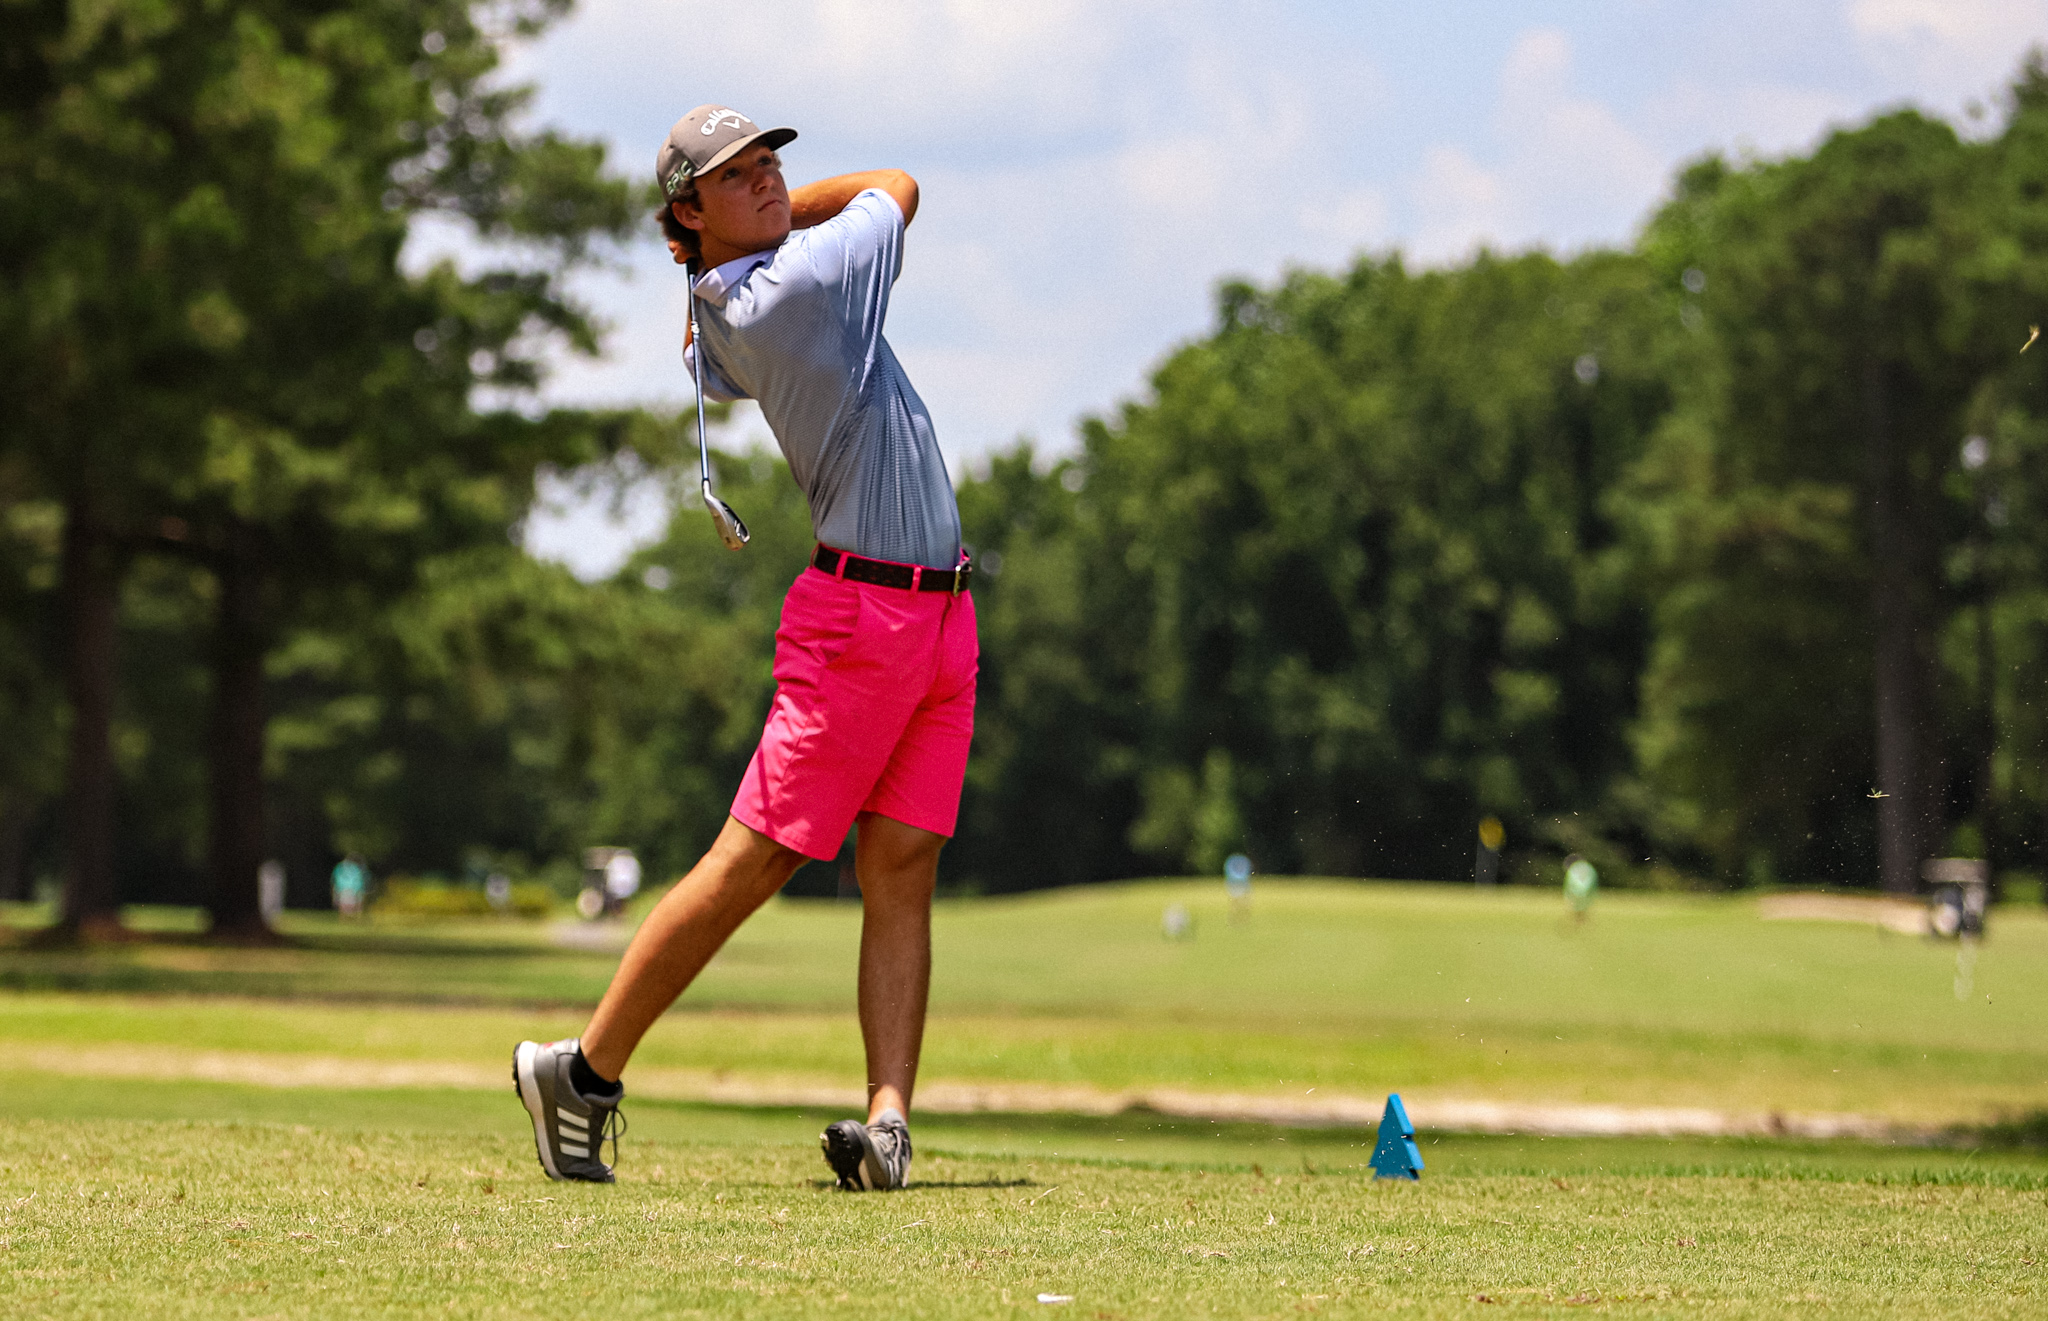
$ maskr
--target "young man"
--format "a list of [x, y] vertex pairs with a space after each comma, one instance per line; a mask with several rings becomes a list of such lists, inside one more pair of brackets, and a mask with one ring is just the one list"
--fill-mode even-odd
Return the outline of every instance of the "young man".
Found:
[[708, 853], [657, 905], [631, 941], [614, 980], [580, 1039], [518, 1045], [514, 1059], [515, 1086], [533, 1121], [541, 1164], [553, 1179], [612, 1180], [599, 1143], [611, 1134], [623, 1089], [618, 1081], [636, 1044], [747, 916], [776, 892], [805, 860], [832, 858], [857, 820], [856, 870], [864, 906], [857, 994], [868, 1069], [869, 1119], [835, 1122], [820, 1139], [842, 1189], [902, 1188], [912, 1159], [907, 1117], [921, 1045], [930, 971], [929, 911], [940, 849], [954, 828], [971, 732], [978, 650], [956, 503], [928, 414], [881, 333], [906, 229], [919, 204], [916, 181], [893, 169], [846, 175], [787, 191], [776, 150], [797, 136], [790, 128], [764, 130], [728, 107], [703, 105], [677, 122], [656, 159], [669, 243], [695, 282], [700, 339], [684, 349], [714, 399], [755, 398], [810, 503], [818, 549], [787, 595], [776, 639], [774, 704], [727, 821]]

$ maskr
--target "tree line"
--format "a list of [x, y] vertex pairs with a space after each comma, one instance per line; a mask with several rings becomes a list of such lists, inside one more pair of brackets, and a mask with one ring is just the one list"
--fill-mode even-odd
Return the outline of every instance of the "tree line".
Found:
[[[1567, 851], [1630, 884], [1913, 884], [1920, 858], [1962, 850], [2027, 870], [2048, 845], [2048, 732], [2032, 698], [2048, 667], [2046, 348], [2020, 351], [2048, 296], [2048, 72], [2030, 58], [1993, 121], [1954, 126], [1912, 110], [1883, 114], [1793, 158], [1696, 161], [1627, 249], [1499, 255], [1418, 271], [1393, 254], [1218, 290], [1214, 328], [1166, 356], [1142, 393], [1050, 455], [1020, 441], [957, 481], [983, 627], [982, 689], [962, 823], [942, 870], [956, 890], [999, 891], [1215, 867], [1242, 850], [1264, 871], [1441, 878], [1470, 875], [1478, 819], [1507, 822], [1509, 876], [1541, 877]], [[650, 196], [609, 169], [600, 146], [522, 127], [528, 93], [494, 77], [501, 43], [558, 18], [565, 4], [25, 4], [0, 39], [0, 355], [0, 803], [0, 897], [60, 882], [66, 931], [108, 927], [125, 901], [205, 902], [221, 935], [262, 938], [255, 870], [278, 857], [309, 904], [343, 852], [388, 872], [571, 878], [586, 844], [631, 844], [657, 876], [686, 867], [718, 827], [767, 707], [776, 608], [811, 547], [804, 501], [772, 453], [720, 454], [720, 483], [757, 532], [745, 554], [723, 551], [686, 498], [666, 536], [606, 581], [583, 583], [519, 547], [540, 474], [668, 473], [686, 452], [680, 420], [643, 411], [539, 411], [528, 402], [545, 356], [598, 345], [563, 277], [645, 232]], [[400, 248], [428, 220], [497, 240], [498, 268], [406, 270]]]

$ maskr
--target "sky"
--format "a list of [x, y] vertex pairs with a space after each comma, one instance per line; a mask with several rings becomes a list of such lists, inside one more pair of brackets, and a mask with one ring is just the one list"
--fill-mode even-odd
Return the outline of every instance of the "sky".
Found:
[[[510, 56], [507, 78], [537, 86], [533, 120], [606, 142], [613, 167], [646, 178], [669, 125], [697, 103], [718, 102], [801, 134], [782, 154], [791, 183], [862, 168], [902, 167], [922, 191], [886, 333], [929, 407], [956, 481], [990, 453], [1029, 437], [1043, 454], [1072, 448], [1077, 420], [1143, 395], [1150, 370], [1176, 345], [1211, 331], [1215, 288], [1226, 278], [1271, 282], [1290, 268], [1339, 269], [1360, 255], [1399, 251], [1414, 264], [1455, 263], [1478, 248], [1572, 250], [1629, 242], [1682, 163], [1710, 151], [1771, 156], [1808, 150], [1830, 130], [1909, 103], [1986, 132], [2029, 45], [2048, 42], [2048, 0], [1408, 0], [1245, 0], [756, 0], [748, 5], [582, 0], [567, 20]], [[542, 398], [553, 403], [687, 405], [692, 393], [680, 364], [684, 283], [653, 232], [613, 270], [580, 276], [576, 288], [611, 328], [602, 360], [556, 360]], [[528, 546], [589, 576], [604, 575], [665, 525], [669, 497], [656, 483], [589, 495], [558, 481], [529, 525]], [[771, 443], [757, 412], [741, 411], [718, 444]]]

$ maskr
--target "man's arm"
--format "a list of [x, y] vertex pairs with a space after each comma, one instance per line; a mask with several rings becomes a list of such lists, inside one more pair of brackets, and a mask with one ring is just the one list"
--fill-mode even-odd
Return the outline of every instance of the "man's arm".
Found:
[[890, 196], [903, 214], [906, 225], [914, 218], [919, 202], [919, 188], [913, 177], [901, 170], [888, 169], [857, 172], [806, 184], [791, 191], [790, 196], [793, 229], [809, 228], [837, 216], [862, 190], [877, 189]]

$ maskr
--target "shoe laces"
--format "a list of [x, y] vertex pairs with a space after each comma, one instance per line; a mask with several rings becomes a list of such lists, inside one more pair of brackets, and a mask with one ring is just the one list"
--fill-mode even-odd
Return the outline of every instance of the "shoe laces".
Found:
[[911, 1144], [907, 1124], [901, 1121], [867, 1126], [871, 1141], [874, 1141], [886, 1161], [901, 1162], [907, 1166], [911, 1153]]
[[593, 1151], [601, 1155], [603, 1143], [608, 1139], [612, 1145], [612, 1157], [611, 1166], [615, 1168], [618, 1162], [618, 1138], [626, 1133], [628, 1124], [620, 1108], [615, 1105], [605, 1108], [604, 1117], [600, 1122], [592, 1147]]

